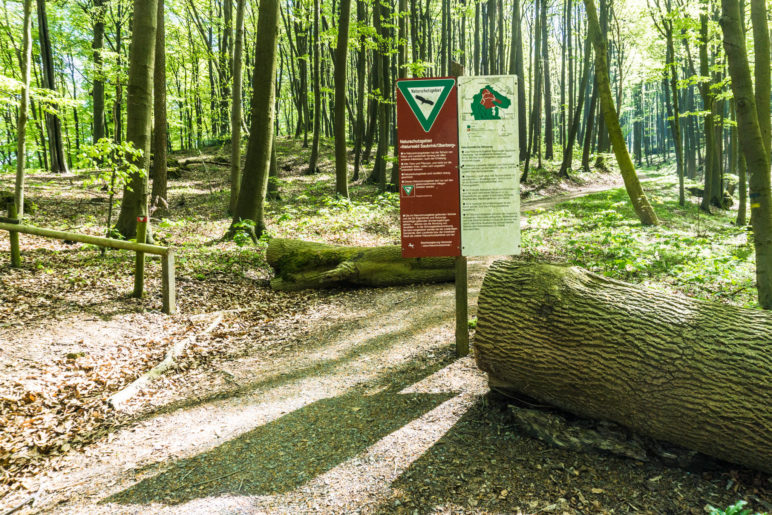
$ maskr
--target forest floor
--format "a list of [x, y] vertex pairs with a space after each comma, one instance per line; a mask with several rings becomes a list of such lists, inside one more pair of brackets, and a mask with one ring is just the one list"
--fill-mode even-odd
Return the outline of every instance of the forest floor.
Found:
[[[505, 403], [492, 397], [472, 357], [455, 359], [452, 284], [282, 293], [270, 290], [263, 242], [246, 248], [220, 239], [227, 228], [228, 169], [221, 164], [204, 162], [180, 168], [170, 186], [171, 216], [155, 222], [157, 241], [177, 248], [178, 316], [161, 315], [160, 262], [149, 259], [145, 298], [131, 299], [133, 255], [110, 250], [103, 257], [95, 247], [22, 236], [23, 267], [8, 267], [8, 235], [0, 233], [0, 513], [29, 500], [20, 512], [95, 513], [251, 513], [255, 512], [478, 513], [703, 513], [708, 505], [725, 507], [743, 498], [756, 510], [772, 510], [772, 479], [727, 463], [691, 471], [653, 460], [647, 462], [556, 449], [518, 433], [509, 423]], [[663, 229], [647, 232], [642, 247], [656, 238], [657, 248], [626, 255], [631, 222], [616, 174], [583, 173], [570, 183], [554, 182], [548, 172], [536, 172], [527, 188], [523, 232], [525, 258], [563, 259], [654, 287], [746, 305], [748, 285], [731, 283], [721, 267], [711, 276], [668, 275], [662, 270], [686, 265], [668, 249], [686, 237], [715, 249], [711, 257], [742, 280], [748, 267], [743, 228], [726, 228], [731, 213], [701, 220], [688, 206], [680, 216], [697, 229], [686, 235], [676, 221], [667, 219]], [[332, 163], [325, 158], [317, 175], [302, 174], [308, 151], [292, 141], [281, 141], [282, 199], [271, 203], [268, 219], [270, 235], [347, 244], [376, 245], [398, 243], [398, 197], [361, 184], [353, 187], [351, 201], [332, 197]], [[107, 204], [98, 184], [83, 188], [87, 173], [66, 177], [34, 174], [29, 177], [29, 197], [38, 204], [32, 224], [102, 234]], [[169, 347], [185, 338], [190, 343], [175, 369], [139, 392], [120, 412], [108, 407], [107, 398], [162, 360]], [[671, 204], [672, 174], [652, 171], [649, 184], [655, 205]], [[489, 258], [470, 263], [470, 315], [476, 312], [476, 299]], [[595, 256], [588, 246], [604, 236], [603, 255]], [[12, 188], [12, 176], [0, 175], [0, 190]], [[598, 221], [614, 221], [618, 231]], [[226, 148], [204, 152], [226, 155]]]

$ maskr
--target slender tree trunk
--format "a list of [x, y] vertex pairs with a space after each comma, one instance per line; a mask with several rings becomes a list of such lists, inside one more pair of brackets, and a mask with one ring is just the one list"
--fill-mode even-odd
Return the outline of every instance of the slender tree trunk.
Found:
[[519, 0], [513, 0], [512, 29], [509, 73], [517, 75], [518, 99], [518, 111], [519, 157], [520, 162], [525, 161], [528, 150], [527, 127], [527, 114], [523, 57], [523, 53], [521, 37], [521, 12]]
[[232, 226], [243, 220], [251, 220], [255, 225], [255, 237], [260, 237], [266, 228], [264, 214], [265, 201], [274, 135], [274, 105], [277, 46], [279, 11], [278, 0], [261, 0], [259, 7], [259, 14], [255, 50], [255, 63], [260, 63], [262, 69], [261, 73], [253, 73], [253, 80], [251, 114], [252, 120], [241, 185], [236, 210], [233, 216]]
[[[30, 71], [32, 60], [32, 38], [31, 33], [32, 19], [32, 0], [24, 0], [23, 7], [23, 28], [21, 62], [22, 89], [16, 129], [17, 133], [17, 144], [16, 167], [14, 198], [15, 216], [21, 220], [24, 215], [24, 197], [26, 153], [26, 127], [28, 116], [28, 110], [30, 94]], [[18, 233], [11, 233], [11, 237], [18, 246]], [[17, 261], [17, 256], [11, 256]], [[21, 263], [15, 262], [15, 266]]]
[[241, 101], [243, 76], [242, 69], [242, 58], [244, 35], [244, 18], [247, 0], [235, 0], [238, 2], [236, 16], [236, 31], [232, 61], [232, 75], [233, 85], [232, 92], [233, 96], [231, 108], [231, 189], [228, 214], [235, 213], [239, 195], [241, 182], [241, 135], [242, 105]]
[[598, 90], [597, 81], [595, 81], [587, 111], [588, 115], [585, 129], [581, 165], [582, 170], [586, 172], [590, 171], [589, 163], [592, 144], [593, 129], [595, 124], [595, 116], [597, 105]]
[[[763, 309], [772, 309], [772, 195], [770, 191], [770, 156], [767, 136], [763, 133], [761, 117], [769, 117], [769, 95], [770, 85], [769, 70], [761, 70], [757, 60], [755, 83], [756, 88], [766, 90], [761, 95], [755, 94], [748, 61], [744, 34], [741, 24], [741, 15], [737, 0], [722, 0], [723, 13], [720, 21], [724, 36], [724, 48], [727, 56], [737, 114], [738, 131], [750, 178], [751, 223], [753, 228], [756, 259], [756, 274], [759, 303]], [[752, 5], [752, 20], [754, 27], [754, 37], [758, 31], [759, 38], [754, 40], [755, 57], [765, 56], [769, 63], [769, 42], [765, 7], [763, 3], [754, 10]], [[766, 103], [761, 106], [756, 104], [758, 99]]]
[[627, 192], [635, 211], [643, 225], [657, 225], [659, 221], [640, 184], [633, 164], [626, 147], [611, 93], [608, 71], [606, 42], [601, 31], [594, 0], [584, 0], [587, 9], [588, 27], [595, 51], [595, 61], [596, 75], [603, 114], [617, 161], [622, 174]]
[[153, 178], [151, 198], [151, 204], [153, 213], [157, 218], [166, 215], [168, 211], [167, 178], [167, 139], [166, 74], [164, 0], [156, 0], [158, 4], [156, 36], [153, 93], [154, 97], [153, 170]]
[[320, 66], [321, 52], [320, 27], [319, 21], [321, 5], [320, 7], [320, 0], [314, 0], [314, 58], [313, 62], [314, 102], [314, 121], [311, 154], [308, 171], [309, 174], [318, 173], [319, 142], [321, 127], [322, 110], [321, 87], [321, 71]]
[[[52, 91], [56, 92], [56, 84], [52, 50], [48, 25], [45, 0], [37, 0], [38, 27], [41, 59], [42, 63], [43, 87]], [[62, 135], [61, 120], [57, 115], [46, 112], [45, 117], [49, 144], [50, 162], [50, 170], [54, 173], [67, 173], [68, 169], [64, 149], [64, 141]]]
[[[596, 121], [597, 137], [597, 153], [595, 165], [598, 168], [604, 168], [604, 156], [601, 154], [609, 152], [609, 136], [604, 116], [599, 115]], [[600, 0], [600, 25], [603, 41], [607, 49], [606, 58], [608, 63], [608, 29], [609, 7], [610, 0]], [[596, 74], [598, 73], [596, 69]]]
[[[379, 46], [378, 53], [374, 56], [375, 62], [375, 74], [377, 78], [377, 84], [381, 97], [378, 101], [378, 142], [374, 166], [371, 176], [371, 182], [378, 183], [380, 191], [386, 191], [386, 164], [385, 160], [388, 146], [388, 131], [389, 125], [387, 104], [388, 94], [385, 87], [388, 83], [388, 59], [383, 42]], [[380, 37], [382, 41], [386, 40], [386, 32], [383, 27], [384, 7], [380, 0], [374, 3], [374, 25], [376, 32]]]
[[[134, 0], [132, 41], [130, 46], [128, 82], [127, 87], [127, 140], [143, 153], [135, 163], [141, 172], [131, 174], [123, 192], [123, 199], [116, 229], [126, 238], [132, 238], [136, 236], [137, 242], [144, 242], [148, 215], [147, 192], [147, 175], [149, 171], [152, 133], [151, 126], [153, 103], [153, 82], [157, 21], [158, 13], [156, 0]], [[135, 289], [135, 295], [141, 295], [141, 291]], [[143, 218], [143, 222], [138, 224], [138, 218]]]
[[92, 46], [95, 71], [94, 75], [93, 90], [93, 142], [95, 143], [100, 139], [105, 137], [105, 126], [104, 122], [105, 114], [105, 92], [103, 72], [103, 65], [102, 52], [104, 45], [104, 0], [94, 0], [94, 14], [95, 18], [94, 29], [94, 37]]
[[567, 138], [561, 167], [558, 175], [564, 178], [568, 178], [568, 173], [571, 167], [573, 156], [573, 148], [580, 122], [584, 99], [587, 86], [589, 81], [591, 46], [589, 38], [585, 39], [585, 46], [584, 50], [586, 55], [583, 67], [579, 90], [579, 99], [576, 111], [571, 117], [572, 123]]
[[497, 0], [498, 18], [498, 31], [497, 46], [498, 54], [497, 73], [501, 74], [505, 74], [505, 51], [506, 47], [505, 43], [504, 30], [505, 26], [504, 21], [505, 20], [503, 12], [503, 0]]
[[[675, 60], [675, 51], [673, 33], [673, 25], [672, 20], [666, 19], [662, 19], [664, 36], [666, 41], [666, 61], [665, 66], [666, 72], [666, 76], [669, 80], [670, 91], [668, 92], [667, 84], [663, 85], [665, 93], [669, 121], [675, 149], [677, 174], [679, 181], [679, 205], [685, 205], [684, 179], [684, 160], [679, 117], [680, 113], [678, 99], [678, 87], [677, 64]], [[670, 1], [666, 0], [666, 5], [670, 11]]]
[[642, 148], [643, 126], [643, 108], [642, 87], [642, 83], [639, 83], [634, 90], [635, 114], [633, 125], [633, 138], [634, 154], [637, 166], [642, 166]]
[[[338, 38], [336, 50], [335, 75], [335, 146], [336, 168], [336, 194], [348, 198], [348, 168], [346, 132], [346, 115], [345, 111], [346, 99], [346, 85], [349, 23], [351, 0], [340, 0], [340, 15], [338, 27]], [[400, 27], [405, 23], [402, 19]]]
[[[352, 180], [357, 181], [360, 177], [360, 171], [362, 159], [362, 147], [365, 134], [365, 86], [366, 64], [366, 50], [365, 46], [367, 38], [365, 34], [361, 34], [357, 54], [357, 92], [356, 103], [357, 115], [354, 133], [354, 172]], [[366, 9], [364, 0], [357, 0], [357, 22], [361, 24], [366, 24]], [[413, 53], [414, 61], [417, 56], [417, 45], [414, 39], [413, 44]], [[415, 9], [415, 0], [410, 4]], [[412, 33], [415, 38], [416, 33], [414, 30]], [[415, 29], [415, 22], [413, 26]]]
[[712, 113], [713, 107], [713, 94], [710, 88], [710, 81], [704, 82], [707, 78], [711, 77], [708, 60], [708, 20], [709, 0], [701, 0], [701, 6], [706, 11], [700, 13], [700, 40], [699, 47], [700, 75], [704, 78], [700, 85], [700, 91], [703, 102], [703, 110], [705, 114], [703, 120], [705, 139], [704, 182], [704, 191], [700, 209], [709, 212], [712, 198], [713, 176], [715, 172], [714, 159], [714, 126]]
[[481, 4], [479, 1], [475, 3], [475, 10], [474, 33], [474, 75], [481, 75], [481, 48], [480, 41], [481, 33], [480, 35], [481, 13]]
[[751, 15], [755, 55], [754, 73], [755, 77], [755, 100], [761, 134], [768, 157], [772, 151], [772, 123], [770, 119], [770, 61], [770, 34], [767, 21], [768, 17], [764, 0], [750, 0], [751, 6]]
[[553, 146], [554, 142], [553, 117], [551, 97], [551, 82], [549, 60], [549, 50], [548, 43], [549, 35], [547, 19], [547, 0], [543, 0], [541, 13], [542, 19], [541, 27], [542, 29], [542, 39], [541, 44], [543, 68], [544, 100], [545, 138], [544, 136], [545, 146], [545, 159], [552, 160], [554, 156]]
[[[122, 114], [123, 100], [123, 93], [122, 74], [121, 72], [123, 59], [122, 48], [123, 43], [122, 32], [122, 23], [119, 21], [116, 25], [116, 60], [118, 72], [116, 75], [116, 83], [115, 98], [113, 106], [113, 131], [114, 135], [113, 138], [116, 143], [121, 143], [123, 140], [123, 118]], [[117, 8], [118, 18], [120, 20], [122, 16], [122, 3], [118, 2]]]

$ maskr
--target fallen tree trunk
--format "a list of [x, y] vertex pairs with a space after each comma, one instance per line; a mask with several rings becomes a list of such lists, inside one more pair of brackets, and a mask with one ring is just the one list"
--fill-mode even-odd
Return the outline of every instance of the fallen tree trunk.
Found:
[[364, 247], [353, 247], [337, 246], [298, 240], [273, 238], [270, 242], [266, 254], [267, 260], [278, 276], [271, 281], [271, 286], [278, 290], [294, 290], [352, 285], [361, 286], [390, 286], [416, 283], [449, 282], [454, 280], [454, 258], [402, 258], [400, 246]]
[[168, 160], [169, 166], [174, 166], [186, 168], [193, 164], [211, 164], [224, 166], [230, 164], [229, 159], [220, 156], [202, 155], [193, 156], [178, 158], [172, 158]]
[[644, 435], [663, 440], [728, 461], [772, 473], [772, 313], [724, 305], [653, 291], [596, 275], [575, 267], [499, 260], [488, 270], [480, 293], [475, 351], [478, 366], [488, 374], [491, 386], [518, 392], [583, 417], [616, 422]]

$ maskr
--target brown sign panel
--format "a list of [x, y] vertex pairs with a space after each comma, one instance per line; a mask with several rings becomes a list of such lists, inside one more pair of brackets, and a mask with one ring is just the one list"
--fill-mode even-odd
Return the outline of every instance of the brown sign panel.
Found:
[[399, 184], [402, 244], [402, 257], [427, 257], [460, 256], [459, 180], [458, 167], [458, 114], [456, 81], [452, 78], [398, 80], [396, 89], [397, 137], [400, 178]]

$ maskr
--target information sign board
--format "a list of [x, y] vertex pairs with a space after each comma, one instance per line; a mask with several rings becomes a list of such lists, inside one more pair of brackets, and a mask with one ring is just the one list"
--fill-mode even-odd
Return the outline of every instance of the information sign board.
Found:
[[517, 100], [517, 76], [475, 76], [458, 78], [460, 169], [461, 232], [462, 252], [463, 256], [510, 255], [520, 254], [519, 183]]
[[458, 256], [461, 250], [459, 204], [458, 159], [458, 121], [456, 80], [452, 78], [436, 78], [432, 79], [407, 79], [397, 81], [396, 95], [400, 206], [403, 257], [425, 257]]

